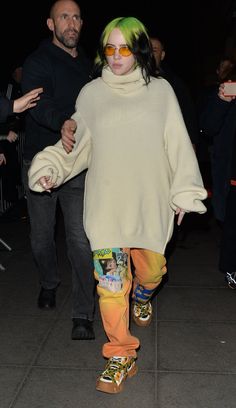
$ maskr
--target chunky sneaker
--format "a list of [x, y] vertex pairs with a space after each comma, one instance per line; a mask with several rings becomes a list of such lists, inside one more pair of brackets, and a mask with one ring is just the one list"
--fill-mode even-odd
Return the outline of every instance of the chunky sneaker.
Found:
[[228, 284], [229, 288], [234, 289], [236, 289], [236, 272], [232, 272], [232, 273], [227, 272], [225, 276], [226, 278], [226, 280]]
[[122, 391], [124, 386], [124, 381], [127, 379], [125, 378], [134, 376], [137, 372], [137, 366], [135, 362], [135, 357], [120, 357], [114, 356], [109, 359], [103, 372], [98, 378], [96, 384], [96, 389], [103, 392], [108, 393], [118, 393]]
[[139, 326], [145, 327], [150, 325], [152, 318], [152, 306], [150, 301], [146, 302], [147, 303], [142, 303], [134, 301], [133, 300], [131, 307], [131, 314], [134, 322]]

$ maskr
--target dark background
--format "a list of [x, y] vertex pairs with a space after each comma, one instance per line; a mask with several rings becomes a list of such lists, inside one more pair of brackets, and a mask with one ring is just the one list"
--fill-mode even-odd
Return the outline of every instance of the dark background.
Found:
[[[168, 62], [179, 75], [188, 82], [193, 91], [197, 87], [210, 75], [214, 72], [220, 57], [223, 53], [228, 39], [232, 34], [235, 20], [234, 16], [235, 0], [165, 1], [155, 1], [143, 0], [140, 5], [128, 0], [124, 1], [120, 0], [117, 4], [110, 2], [109, 7], [102, 2], [80, 0], [81, 7], [84, 24], [81, 37], [81, 42], [89, 56], [93, 59], [98, 43], [99, 37], [105, 25], [112, 19], [119, 16], [135, 16], [142, 21], [150, 32], [156, 31], [165, 41]], [[46, 21], [52, 1], [44, 0], [20, 0], [17, 4], [15, 0], [14, 5], [10, 2], [1, 7], [2, 20], [1, 27], [1, 83], [7, 77], [14, 67], [22, 63], [26, 55], [36, 48], [40, 41], [48, 36], [49, 32], [46, 25]]]

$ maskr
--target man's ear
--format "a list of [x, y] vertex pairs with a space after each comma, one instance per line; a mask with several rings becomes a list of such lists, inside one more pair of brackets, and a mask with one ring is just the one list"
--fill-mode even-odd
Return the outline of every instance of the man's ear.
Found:
[[165, 57], [165, 52], [166, 51], [162, 50], [161, 55], [161, 61], [163, 61]]
[[53, 19], [49, 18], [47, 20], [47, 25], [50, 31], [54, 31], [54, 23]]

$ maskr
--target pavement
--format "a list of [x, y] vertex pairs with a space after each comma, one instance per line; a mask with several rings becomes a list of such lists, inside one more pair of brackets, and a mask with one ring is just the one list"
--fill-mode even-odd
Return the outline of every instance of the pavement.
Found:
[[138, 355], [138, 374], [127, 380], [123, 392], [115, 395], [105, 394], [95, 390], [96, 377], [104, 369], [105, 361], [101, 355], [101, 347], [106, 340], [97, 306], [94, 326], [97, 339], [89, 341], [74, 341], [70, 339], [72, 325], [71, 318], [71, 276], [69, 263], [66, 254], [66, 248], [61, 218], [57, 230], [57, 238], [59, 265], [62, 281], [57, 293], [57, 308], [53, 311], [42, 311], [37, 308], [36, 303], [39, 291], [37, 270], [32, 257], [29, 239], [29, 225], [27, 214], [22, 214], [22, 208], [18, 214], [0, 217], [0, 238], [8, 247], [0, 242], [0, 360], [0, 408], [137, 408], [141, 407], [156, 408], [236, 408], [236, 322], [235, 313], [236, 291], [229, 289], [217, 267], [220, 237], [220, 230], [213, 218], [205, 215], [185, 216], [185, 223], [168, 255], [168, 276], [159, 289], [153, 302], [154, 316], [152, 324], [147, 328], [138, 327], [131, 323], [131, 332], [140, 338], [141, 346]]

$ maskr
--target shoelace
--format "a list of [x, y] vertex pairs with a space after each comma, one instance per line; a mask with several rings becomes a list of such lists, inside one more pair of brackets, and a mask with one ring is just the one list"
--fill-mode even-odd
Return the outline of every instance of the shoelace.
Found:
[[[122, 357], [112, 357], [114, 358], [110, 358], [103, 373], [101, 377], [105, 380], [111, 381], [115, 383], [120, 382], [125, 375], [129, 369], [133, 362], [133, 359], [131, 359], [126, 363], [122, 363]], [[122, 371], [124, 372], [122, 377]]]
[[236, 284], [236, 272], [230, 273], [227, 272], [226, 274], [228, 282]]
[[145, 304], [140, 303], [136, 302], [135, 303], [135, 307], [136, 307], [140, 318], [145, 318], [149, 316], [151, 312], [150, 307], [150, 302], [148, 302]]

